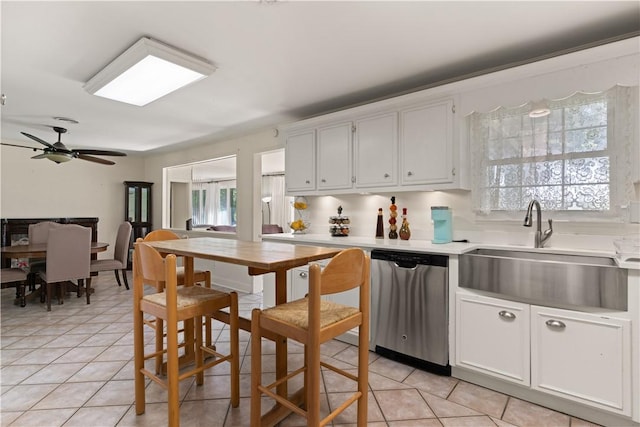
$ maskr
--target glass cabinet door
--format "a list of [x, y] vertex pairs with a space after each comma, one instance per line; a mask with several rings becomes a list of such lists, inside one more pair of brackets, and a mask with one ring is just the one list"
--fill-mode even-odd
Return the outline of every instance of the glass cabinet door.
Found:
[[132, 226], [132, 230], [130, 246], [129, 267], [131, 267], [131, 257], [133, 249], [133, 243], [139, 238], [144, 238], [145, 235], [152, 230], [152, 195], [151, 188], [154, 183], [135, 181], [125, 181], [124, 184], [126, 189], [125, 194], [125, 220], [130, 222]]

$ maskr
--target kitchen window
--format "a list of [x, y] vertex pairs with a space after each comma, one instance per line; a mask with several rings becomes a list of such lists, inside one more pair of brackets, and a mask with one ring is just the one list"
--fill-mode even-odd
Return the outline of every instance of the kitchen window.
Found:
[[533, 102], [510, 110], [502, 107], [487, 113], [473, 113], [469, 118], [472, 153], [473, 208], [478, 214], [493, 218], [525, 210], [530, 200], [537, 199], [544, 210], [574, 218], [622, 218], [623, 209], [633, 196], [632, 167], [632, 144], [637, 144], [637, 122], [638, 88], [617, 86], [605, 92], [595, 93], [577, 93], [567, 98], [545, 102], [551, 113], [542, 117], [529, 117]]

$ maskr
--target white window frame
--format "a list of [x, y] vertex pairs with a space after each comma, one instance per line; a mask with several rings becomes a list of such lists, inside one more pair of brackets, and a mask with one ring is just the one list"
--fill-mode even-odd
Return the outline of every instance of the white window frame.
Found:
[[[634, 145], [638, 145], [638, 87], [628, 87], [616, 86], [608, 91], [593, 94], [577, 93], [565, 99], [545, 101], [551, 110], [561, 109], [582, 103], [596, 102], [603, 99], [607, 101], [607, 144], [605, 149], [598, 151], [575, 152], [567, 153], [563, 149], [561, 153], [530, 156], [522, 150], [519, 157], [512, 157], [508, 159], [490, 159], [489, 145], [491, 140], [490, 123], [496, 124], [507, 118], [522, 117], [532, 120], [527, 117], [533, 103], [528, 103], [518, 107], [508, 109], [502, 107], [487, 113], [473, 113], [468, 118], [471, 152], [471, 164], [473, 209], [478, 220], [515, 220], [522, 221], [524, 209], [529, 200], [521, 201], [519, 209], [507, 210], [496, 210], [491, 199], [491, 182], [490, 169], [500, 164], [520, 165], [556, 161], [569, 162], [573, 159], [583, 158], [608, 157], [609, 167], [609, 210], [593, 211], [557, 209], [544, 210], [553, 215], [554, 219], [578, 221], [607, 221], [624, 222], [628, 221], [627, 208], [629, 201], [634, 198], [633, 177], [633, 168], [638, 166], [633, 161]], [[522, 191], [536, 186], [524, 183], [524, 173], [513, 187], [515, 193], [519, 187]], [[532, 136], [516, 135], [521, 141]], [[563, 177], [562, 186], [570, 185]]]

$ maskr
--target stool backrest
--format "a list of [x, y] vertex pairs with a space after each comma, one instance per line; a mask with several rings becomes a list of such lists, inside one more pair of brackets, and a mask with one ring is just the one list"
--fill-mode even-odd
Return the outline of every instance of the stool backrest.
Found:
[[180, 239], [180, 237], [175, 233], [169, 230], [165, 230], [159, 229], [161, 230], [156, 230], [152, 231], [143, 237], [143, 241], [156, 241], [171, 240]]
[[163, 258], [157, 250], [142, 241], [138, 241], [135, 246], [134, 259], [138, 261], [137, 264], [138, 271], [143, 279], [144, 283], [155, 285], [160, 283], [164, 284], [166, 275], [165, 270], [165, 263]]
[[[350, 248], [342, 251], [331, 259], [327, 266], [320, 272], [321, 290], [321, 295], [336, 293], [346, 291], [361, 286], [364, 282], [369, 280], [369, 265], [368, 258], [363, 250], [358, 248]], [[317, 264], [312, 264], [310, 268], [310, 276], [317, 274], [320, 268]], [[314, 267], [317, 267], [317, 271]]]

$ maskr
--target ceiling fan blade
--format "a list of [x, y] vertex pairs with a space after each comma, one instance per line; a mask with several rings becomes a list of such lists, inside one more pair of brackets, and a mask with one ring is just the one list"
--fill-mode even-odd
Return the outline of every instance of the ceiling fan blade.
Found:
[[46, 159], [47, 157], [46, 153], [44, 153], [31, 157], [31, 159]]
[[72, 151], [80, 155], [92, 155], [113, 156], [126, 156], [126, 153], [115, 151], [106, 150], [84, 149], [76, 149]]
[[32, 135], [25, 132], [22, 132], [20, 133], [30, 138], [35, 141], [40, 143], [54, 150], [56, 150], [56, 147], [53, 145], [37, 137]]
[[38, 150], [44, 151], [45, 149], [33, 147], [26, 146], [13, 144], [5, 143], [0, 143], [0, 145], [10, 146], [22, 148], [27, 148], [35, 151]]
[[108, 160], [83, 154], [78, 153], [77, 158], [89, 161], [106, 165], [113, 165], [116, 163], [115, 162]]

